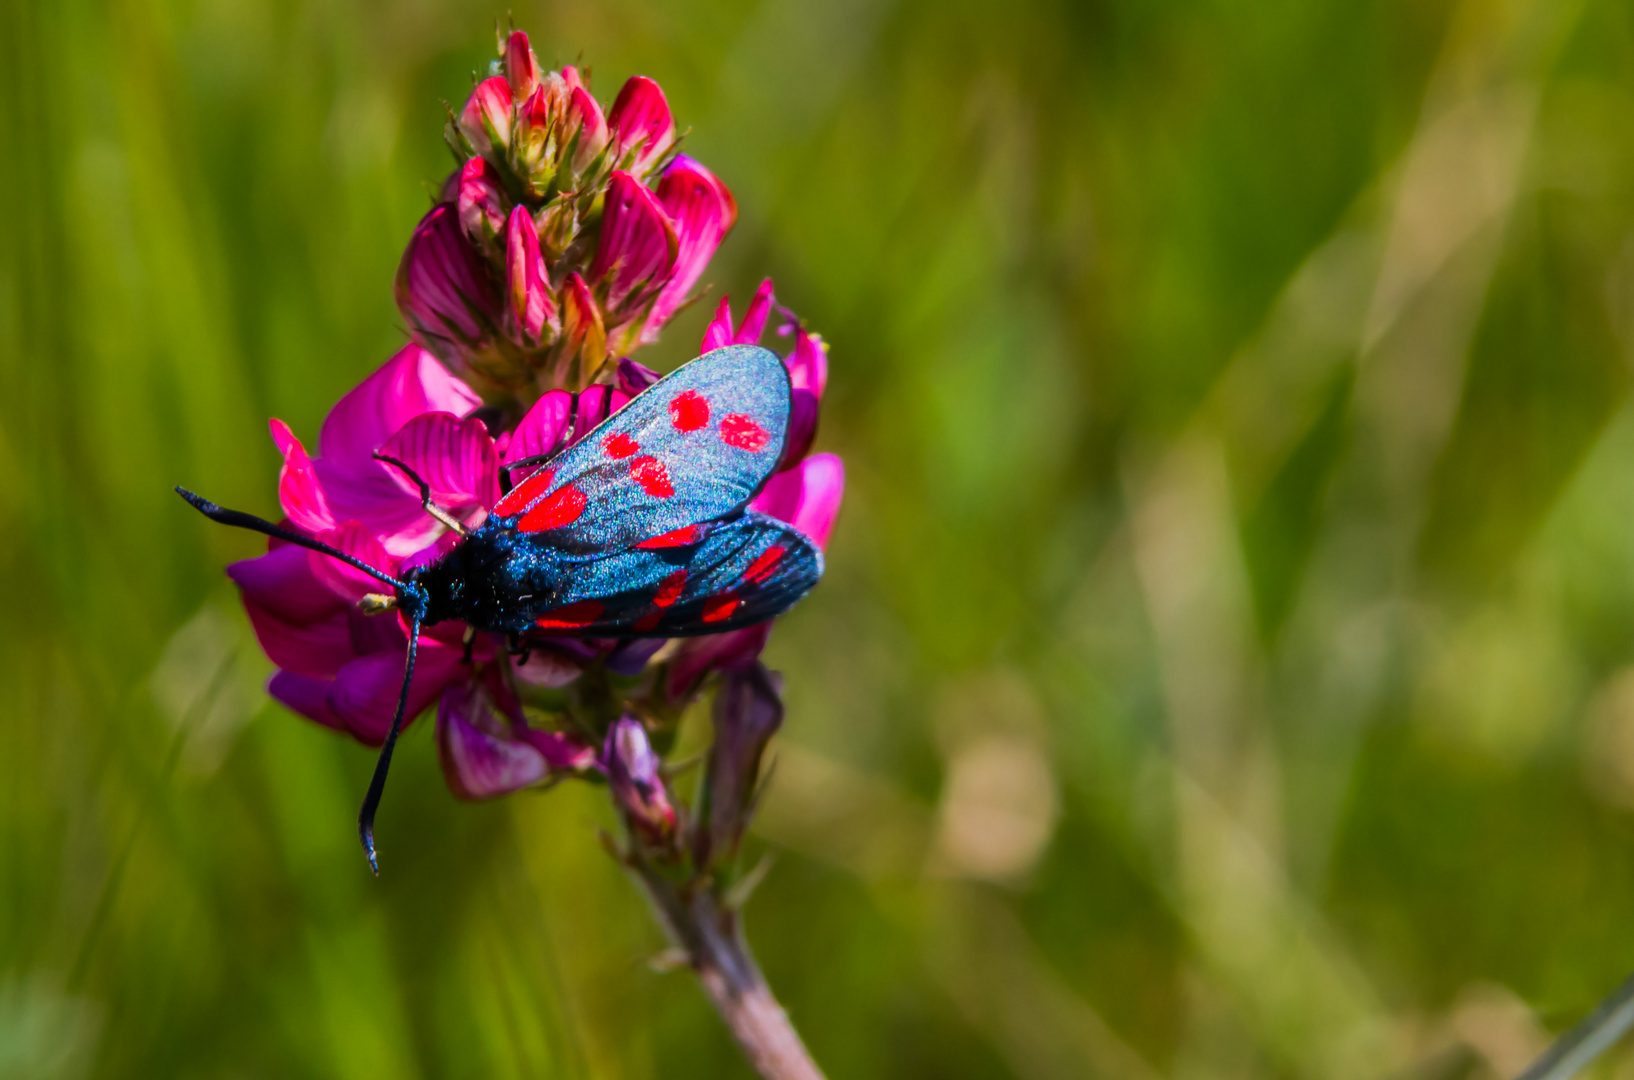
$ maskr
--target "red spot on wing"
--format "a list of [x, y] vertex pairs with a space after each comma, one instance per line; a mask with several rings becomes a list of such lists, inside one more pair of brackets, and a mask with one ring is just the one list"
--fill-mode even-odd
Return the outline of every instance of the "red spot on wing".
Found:
[[524, 532], [548, 531], [574, 522], [583, 514], [586, 504], [586, 495], [573, 485], [565, 485], [534, 506], [517, 524], [518, 530]]
[[582, 600], [547, 612], [536, 620], [535, 626], [544, 629], [574, 629], [592, 625], [605, 609], [601, 602], [594, 600]]
[[752, 452], [762, 451], [771, 440], [768, 432], [747, 415], [734, 413], [722, 418], [719, 429], [721, 439], [726, 445]]
[[660, 608], [666, 608], [672, 606], [682, 595], [687, 577], [686, 569], [680, 569], [667, 576], [660, 585], [658, 590], [652, 601], [654, 605]]
[[632, 629], [638, 632], [647, 632], [656, 629], [662, 620], [662, 613], [655, 612], [639, 618], [632, 625]]
[[774, 545], [758, 556], [742, 574], [742, 578], [745, 582], [758, 584], [769, 578], [772, 572], [787, 550], [783, 545]]
[[710, 597], [705, 600], [701, 616], [702, 621], [711, 623], [722, 621], [730, 617], [740, 604], [740, 599], [733, 594], [727, 593]]
[[629, 465], [630, 476], [649, 494], [658, 498], [667, 498], [673, 496], [674, 492], [667, 469], [658, 459], [649, 455], [644, 455], [631, 461]]
[[673, 426], [684, 433], [700, 429], [708, 423], [710, 412], [707, 400], [695, 390], [688, 390], [674, 397], [668, 404]]
[[550, 468], [540, 468], [515, 487], [496, 504], [493, 511], [496, 515], [505, 516], [516, 513], [547, 491], [555, 471]]
[[609, 436], [604, 440], [602, 445], [604, 453], [609, 457], [615, 459], [624, 459], [638, 452], [640, 448], [638, 443], [626, 433], [618, 432]]
[[670, 531], [650, 538], [635, 545], [640, 550], [652, 550], [685, 546], [696, 543], [700, 539], [701, 531], [695, 524]]

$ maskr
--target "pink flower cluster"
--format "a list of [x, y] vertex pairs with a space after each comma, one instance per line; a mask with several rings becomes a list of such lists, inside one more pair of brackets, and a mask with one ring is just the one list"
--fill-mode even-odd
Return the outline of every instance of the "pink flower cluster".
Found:
[[[414, 340], [335, 404], [321, 427], [313, 456], [281, 420], [270, 425], [283, 461], [278, 490], [286, 524], [396, 576], [435, 560], [460, 540], [423, 510], [417, 487], [375, 453], [399, 459], [429, 484], [433, 500], [468, 527], [478, 526], [501, 498], [500, 468], [570, 446], [656, 381], [657, 375], [626, 355], [652, 338], [688, 297], [737, 214], [731, 193], [701, 165], [674, 152], [675, 127], [661, 89], [648, 78], [632, 78], [605, 113], [574, 68], [542, 73], [523, 33], [503, 41], [496, 74], [480, 83], [447, 130], [461, 164], [411, 238], [397, 277], [397, 299]], [[783, 716], [775, 681], [757, 662], [770, 625], [672, 642], [554, 638], [514, 657], [503, 640], [455, 621], [423, 630], [404, 722], [436, 705], [436, 739], [449, 787], [461, 798], [489, 798], [568, 774], [604, 775], [636, 842], [703, 868], [734, 853], [752, 802], [762, 749]], [[373, 746], [386, 738], [400, 686], [409, 628], [399, 613], [365, 614], [358, 604], [379, 582], [334, 559], [275, 539], [266, 554], [230, 566], [263, 649], [278, 667], [268, 690], [291, 710]], [[760, 342], [775, 312], [792, 344], [785, 359], [794, 393], [783, 460], [749, 508], [780, 518], [825, 546], [844, 493], [844, 469], [837, 455], [810, 453], [827, 378], [827, 346], [776, 302], [767, 280], [737, 323], [723, 297], [699, 349]], [[673, 724], [713, 679], [717, 686], [714, 745], [692, 815], [666, 791], [649, 734]], [[610, 672], [624, 678], [584, 680], [586, 672]]]
[[415, 339], [486, 395], [529, 400], [547, 388], [588, 386], [616, 358], [653, 339], [685, 301], [737, 216], [731, 191], [698, 162], [675, 152], [676, 128], [660, 86], [643, 76], [630, 79], [605, 113], [574, 66], [542, 73], [525, 34], [514, 31], [504, 44], [498, 73], [480, 82], [445, 134], [462, 166], [447, 180], [441, 200], [418, 225], [400, 264], [396, 285], [397, 304]]

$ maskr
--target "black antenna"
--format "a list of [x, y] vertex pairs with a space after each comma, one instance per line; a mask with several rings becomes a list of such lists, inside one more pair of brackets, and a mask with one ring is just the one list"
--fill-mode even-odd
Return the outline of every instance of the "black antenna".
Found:
[[409, 583], [396, 578], [330, 545], [243, 512], [225, 509], [177, 485], [176, 492], [198, 511], [218, 523], [260, 532], [336, 558], [396, 588], [411, 592]]
[[[402, 723], [410, 691], [416, 659], [418, 637], [427, 599], [424, 587], [415, 582], [398, 579], [332, 546], [247, 513], [223, 508], [179, 486], [175, 490], [194, 508], [218, 523], [260, 532], [338, 559], [392, 586], [399, 591], [399, 603], [410, 618], [410, 633], [403, 681], [398, 702], [387, 737], [382, 747], [359, 817], [359, 834], [371, 869], [378, 877], [379, 871], [373, 833], [374, 817], [380, 801], [394, 748]], [[413, 477], [413, 472], [392, 459], [384, 459], [402, 467]], [[425, 501], [429, 504], [428, 488]]]
[[418, 605], [412, 615], [405, 670], [398, 703], [386, 738], [383, 744], [360, 812], [358, 824], [360, 839], [372, 872], [378, 877], [379, 870], [373, 833], [374, 819], [382, 794], [394, 748], [401, 726], [409, 696], [416, 659], [418, 637], [421, 621]]

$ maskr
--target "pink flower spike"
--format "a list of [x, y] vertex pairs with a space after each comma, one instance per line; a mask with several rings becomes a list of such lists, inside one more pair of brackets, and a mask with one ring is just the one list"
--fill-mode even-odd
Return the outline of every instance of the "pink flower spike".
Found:
[[509, 306], [506, 315], [506, 328], [514, 341], [526, 348], [537, 347], [542, 341], [547, 327], [554, 331], [559, 329], [558, 312], [548, 290], [547, 270], [540, 253], [537, 235], [532, 217], [523, 205], [512, 209], [507, 228], [506, 257]]
[[[583, 86], [574, 84], [569, 92], [561, 146], [575, 145], [571, 168], [574, 173], [582, 172], [606, 148], [609, 137], [608, 126], [600, 106]], [[564, 74], [574, 69], [564, 68]]]
[[836, 454], [826, 453], [807, 457], [795, 467], [774, 475], [749, 504], [750, 509], [789, 523], [816, 542], [820, 548], [825, 548], [842, 501], [845, 481], [843, 462]]
[[[608, 115], [608, 125], [611, 131], [614, 162], [634, 173], [643, 175], [674, 144], [675, 127], [669, 106], [661, 89], [655, 81], [643, 76], [634, 76], [625, 83]], [[636, 152], [633, 160], [627, 163], [622, 160], [631, 151]]]
[[474, 151], [480, 155], [486, 155], [496, 147], [503, 149], [509, 147], [511, 132], [512, 94], [509, 82], [502, 76], [494, 76], [482, 81], [473, 91], [459, 117], [459, 127]]
[[500, 237], [506, 225], [505, 196], [497, 171], [484, 157], [473, 157], [461, 168], [454, 195], [459, 221], [466, 236], [473, 243], [498, 253]]
[[513, 31], [507, 40], [504, 59], [504, 66], [513, 101], [520, 102], [529, 97], [537, 86], [540, 78], [538, 65], [526, 34], [520, 31]]
[[666, 171], [656, 191], [658, 200], [675, 224], [678, 240], [678, 250], [674, 274], [656, 302], [643, 333], [643, 341], [655, 340], [659, 329], [684, 302], [735, 221], [737, 214], [735, 201], [727, 188], [706, 169], [691, 158], [681, 154]]
[[[380, 453], [402, 461], [429, 485], [434, 502], [458, 515], [475, 508], [490, 509], [499, 499], [497, 451], [483, 421], [473, 415], [462, 420], [446, 412], [427, 412], [412, 419], [381, 446]], [[401, 469], [387, 465], [394, 478], [418, 500], [418, 489]]]
[[285, 515], [297, 530], [310, 534], [331, 528], [336, 524], [314, 467], [303, 446], [283, 421], [274, 418], [269, 424], [273, 440], [284, 458], [279, 480], [279, 500]]
[[608, 312], [616, 311], [632, 294], [668, 280], [675, 268], [678, 246], [676, 230], [654, 193], [627, 172], [613, 172], [605, 197], [604, 211], [597, 251], [589, 272], [591, 281], [608, 280]]
[[418, 225], [400, 263], [395, 285], [397, 306], [417, 338], [446, 361], [458, 365], [466, 352], [482, 346], [499, 313], [499, 301], [490, 282], [486, 265], [465, 238], [454, 207], [444, 204], [434, 207]]

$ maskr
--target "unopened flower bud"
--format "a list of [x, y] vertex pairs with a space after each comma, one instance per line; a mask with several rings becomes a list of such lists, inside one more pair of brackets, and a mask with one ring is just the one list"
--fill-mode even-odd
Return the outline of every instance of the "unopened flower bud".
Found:
[[509, 146], [511, 133], [512, 96], [510, 85], [505, 77], [495, 76], [482, 81], [473, 91], [459, 117], [459, 129], [474, 151], [480, 155], [486, 155], [497, 148], [501, 151]]
[[559, 327], [558, 312], [548, 290], [547, 270], [541, 256], [532, 217], [524, 206], [517, 206], [512, 211], [508, 224], [506, 254], [508, 303], [505, 323], [508, 336], [525, 348], [539, 347], [549, 330], [552, 335]]
[[637, 175], [645, 175], [675, 143], [675, 127], [668, 103], [659, 85], [650, 78], [635, 75], [625, 83], [607, 117], [611, 138], [611, 154], [615, 168], [625, 169]]
[[694, 839], [695, 859], [700, 866], [733, 858], [754, 809], [764, 748], [783, 722], [784, 710], [776, 680], [759, 661], [723, 671], [713, 710], [714, 740], [707, 764]]
[[520, 31], [513, 31], [507, 40], [504, 53], [504, 68], [514, 101], [520, 102], [528, 98], [539, 84], [539, 68], [526, 34]]
[[575, 192], [567, 192], [559, 196], [543, 207], [536, 216], [535, 223], [542, 255], [549, 261], [554, 262], [562, 257], [578, 233], [577, 197]]
[[503, 234], [506, 224], [506, 198], [496, 169], [485, 158], [475, 157], [466, 161], [459, 174], [453, 197], [456, 204], [459, 221], [467, 237], [481, 249], [497, 253], [503, 249]]
[[628, 172], [614, 172], [607, 188], [597, 252], [589, 270], [589, 279], [603, 288], [610, 329], [639, 310], [669, 279], [675, 268], [679, 240], [674, 226], [654, 192], [643, 185]]
[[603, 762], [614, 797], [633, 831], [652, 845], [664, 845], [674, 836], [676, 823], [676, 813], [668, 798], [660, 774], [661, 760], [653, 750], [644, 727], [638, 719], [626, 714], [614, 723], [608, 732], [603, 754]]
[[[570, 81], [564, 120], [560, 140], [561, 154], [572, 153], [570, 169], [575, 176], [583, 172], [602, 154], [608, 143], [608, 126], [600, 106], [583, 86]], [[569, 67], [563, 70], [564, 76], [575, 69]]]
[[472, 355], [490, 344], [490, 330], [499, 315], [499, 306], [486, 267], [464, 235], [454, 207], [444, 204], [434, 207], [418, 225], [400, 263], [395, 288], [398, 307], [417, 340], [456, 370], [469, 369]]

